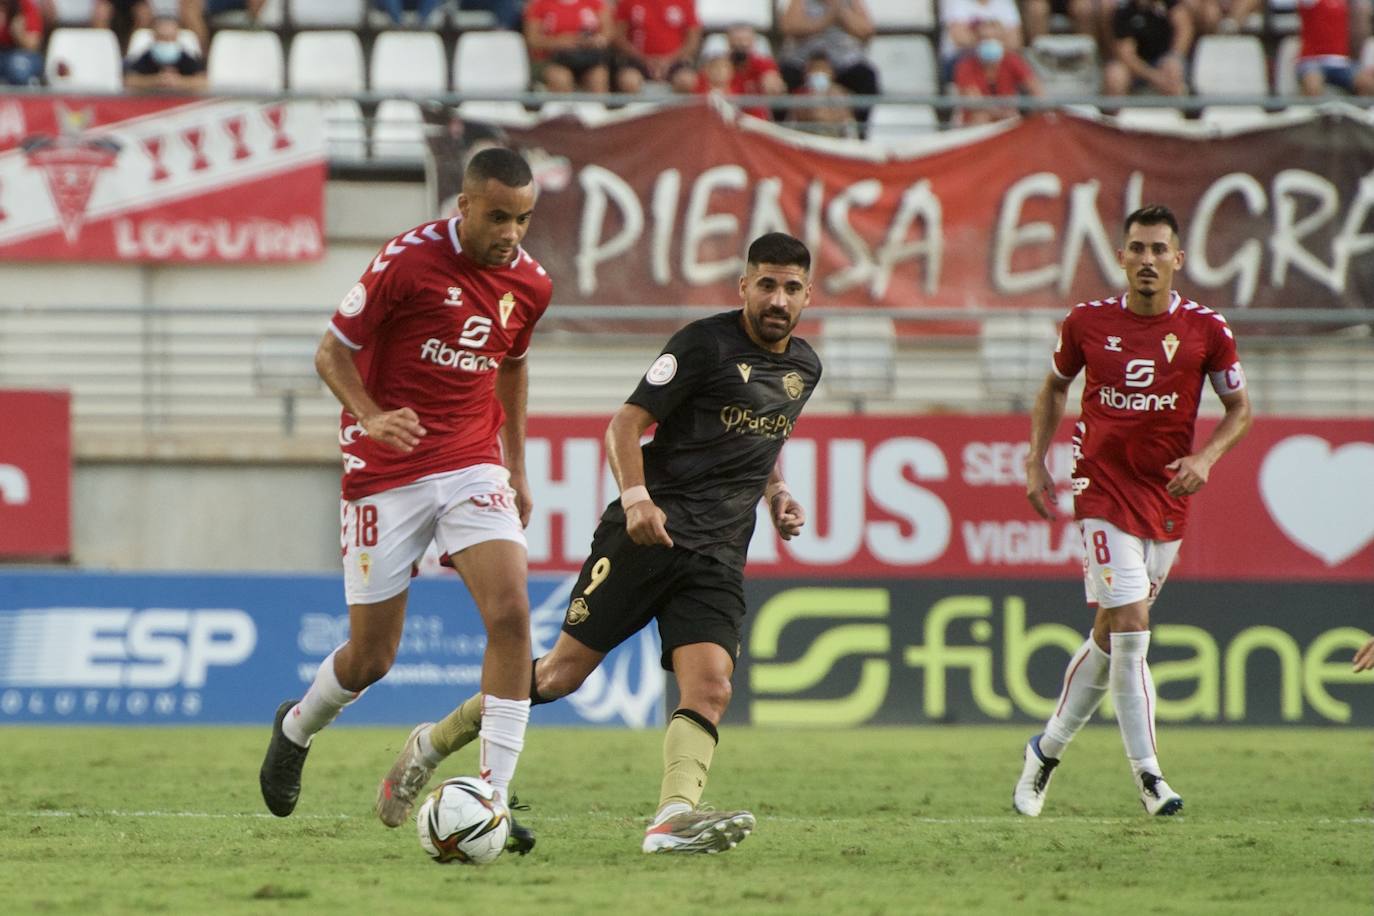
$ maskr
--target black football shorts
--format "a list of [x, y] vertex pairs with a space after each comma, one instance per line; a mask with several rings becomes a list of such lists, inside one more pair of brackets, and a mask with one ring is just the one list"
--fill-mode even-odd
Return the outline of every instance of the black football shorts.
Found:
[[678, 547], [642, 546], [631, 541], [622, 523], [602, 521], [596, 529], [589, 554], [570, 597], [562, 630], [594, 651], [607, 653], [657, 618], [662, 647], [661, 667], [672, 671], [672, 651], [679, 646], [707, 642], [722, 646], [734, 660], [739, 656], [741, 625], [745, 614], [742, 571], [701, 554]]

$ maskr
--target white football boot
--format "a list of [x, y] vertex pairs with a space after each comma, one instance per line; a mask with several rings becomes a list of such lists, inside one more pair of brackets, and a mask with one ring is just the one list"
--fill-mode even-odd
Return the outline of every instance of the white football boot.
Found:
[[387, 827], [397, 827], [408, 820], [417, 796], [433, 775], [435, 768], [428, 765], [420, 754], [418, 740], [422, 731], [431, 727], [433, 723], [422, 723], [413, 729], [394, 764], [379, 785], [374, 812]]
[[1039, 747], [1040, 735], [1035, 735], [1025, 744], [1023, 769], [1013, 791], [1013, 807], [1019, 813], [1026, 816], [1035, 817], [1041, 813], [1050, 780], [1055, 769], [1059, 764], [1059, 759], [1044, 756]]
[[642, 849], [646, 853], [668, 852], [677, 853], [705, 853], [712, 854], [732, 849], [752, 832], [756, 824], [756, 818], [748, 811], [721, 812], [708, 809], [694, 809], [668, 816], [646, 828]]
[[1142, 804], [1149, 815], [1156, 816], [1173, 816], [1183, 809], [1183, 800], [1165, 781], [1161, 776], [1146, 772], [1139, 774], [1136, 781], [1140, 791]]

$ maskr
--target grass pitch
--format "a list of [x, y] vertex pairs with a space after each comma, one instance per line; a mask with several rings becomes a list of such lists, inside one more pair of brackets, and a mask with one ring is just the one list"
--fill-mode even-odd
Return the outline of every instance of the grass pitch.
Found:
[[[722, 807], [748, 807], [760, 818], [756, 833], [729, 854], [696, 857], [644, 856], [637, 848], [660, 778], [661, 733], [535, 728], [529, 734], [516, 791], [534, 806], [523, 818], [539, 832], [538, 848], [528, 858], [505, 857], [489, 867], [435, 866], [422, 854], [411, 826], [388, 831], [371, 816], [372, 793], [409, 729], [332, 728], [316, 739], [296, 815], [281, 821], [265, 813], [255, 778], [269, 730], [261, 728], [0, 728], [0, 913], [473, 914], [898, 914], [915, 913], [1368, 914], [1374, 906], [1374, 741], [1358, 729], [1165, 729], [1161, 751], [1168, 777], [1187, 801], [1183, 816], [1150, 820], [1136, 799], [1115, 728], [1091, 726], [1066, 755], [1039, 820], [1014, 816], [1008, 803], [1029, 729], [1018, 727], [893, 728], [846, 731], [724, 729], [706, 799]], [[439, 775], [458, 775], [476, 770], [471, 748], [448, 760]]]

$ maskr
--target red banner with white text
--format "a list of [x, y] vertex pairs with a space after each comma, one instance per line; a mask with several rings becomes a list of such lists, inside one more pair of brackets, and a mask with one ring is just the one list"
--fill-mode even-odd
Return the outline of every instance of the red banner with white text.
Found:
[[319, 259], [324, 249], [323, 196], [326, 167], [322, 112], [317, 103], [127, 97], [11, 96], [0, 98], [0, 259], [156, 262], [275, 262]]
[[[1072, 517], [1067, 478], [1071, 462], [1067, 421], [1049, 456], [1049, 469], [1060, 485], [1062, 520], [1048, 523], [1034, 514], [1026, 499], [1023, 467], [1030, 421], [1024, 416], [815, 417], [803, 417], [781, 455], [786, 479], [810, 517], [802, 534], [787, 543], [778, 539], [762, 514], [750, 552], [750, 574], [796, 577], [1075, 578], [1081, 576], [1082, 541]], [[1261, 417], [1243, 441], [1217, 464], [1206, 487], [1195, 497], [1174, 578], [1374, 582], [1374, 419], [1314, 420]], [[601, 442], [606, 419], [537, 417], [530, 420], [527, 460], [536, 505], [528, 534], [532, 569], [561, 570], [580, 568], [600, 511], [618, 493], [605, 466]], [[1216, 421], [1201, 420], [1197, 442], [1203, 442]]]
[[0, 421], [5, 431], [0, 437], [0, 559], [66, 558], [71, 553], [71, 473], [70, 396], [65, 392], [39, 391], [0, 391]]
[[762, 232], [781, 229], [804, 239], [814, 252], [815, 304], [830, 307], [1056, 307], [1116, 294], [1125, 284], [1115, 258], [1125, 216], [1143, 203], [1165, 203], [1179, 215], [1186, 258], [1177, 282], [1182, 293], [1215, 308], [1363, 308], [1374, 299], [1374, 182], [1374, 124], [1353, 108], [1284, 114], [1262, 129], [1226, 136], [1194, 127], [1160, 135], [1118, 128], [1111, 120], [1050, 113], [987, 128], [945, 131], [888, 153], [857, 141], [818, 141], [708, 104], [668, 110], [587, 126], [568, 116], [521, 129], [458, 121], [434, 135], [436, 209], [450, 209], [465, 152], [494, 140], [524, 149], [543, 191], [525, 246], [554, 277], [556, 301], [565, 304], [731, 305], [746, 246]]

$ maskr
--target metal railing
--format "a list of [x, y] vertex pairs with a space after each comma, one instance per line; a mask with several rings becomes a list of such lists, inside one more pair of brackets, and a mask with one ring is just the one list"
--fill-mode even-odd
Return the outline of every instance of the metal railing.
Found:
[[[0, 305], [0, 386], [71, 390], [78, 453], [111, 455], [222, 458], [245, 455], [320, 457], [332, 454], [339, 406], [313, 373], [313, 353], [329, 317], [325, 309], [259, 306], [64, 307]], [[826, 374], [809, 410], [830, 413], [1014, 412], [1027, 410], [1047, 371], [1061, 310], [889, 310], [878, 316], [841, 309], [814, 309], [801, 329], [827, 362]], [[1236, 329], [1256, 411], [1289, 416], [1374, 416], [1374, 311], [1238, 311], [1227, 317]], [[531, 412], [608, 414], [621, 403], [674, 327], [715, 309], [647, 307], [553, 307], [542, 324], [530, 358]], [[1216, 412], [1216, 398], [1204, 397], [1204, 412]]]

